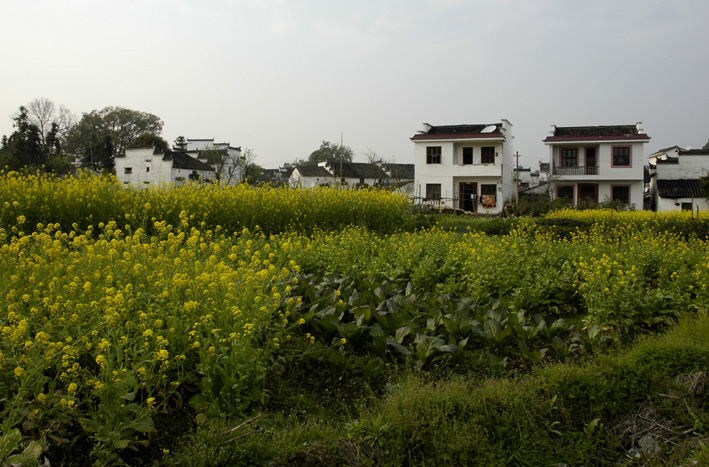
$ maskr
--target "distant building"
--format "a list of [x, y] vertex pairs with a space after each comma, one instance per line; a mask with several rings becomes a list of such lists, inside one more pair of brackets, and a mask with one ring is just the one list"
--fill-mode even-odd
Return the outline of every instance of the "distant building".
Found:
[[375, 186], [399, 189], [413, 183], [413, 164], [356, 163], [352, 162], [347, 162], [332, 164], [322, 162], [317, 165], [299, 165], [294, 167], [288, 179], [290, 186], [308, 188], [320, 186], [345, 186], [350, 187]]
[[191, 156], [187, 153], [178, 151], [157, 152], [152, 146], [142, 148], [132, 148], [126, 149], [125, 153], [116, 157], [115, 161], [116, 177], [120, 183], [138, 188], [143, 188], [153, 185], [182, 184], [189, 181], [213, 181], [215, 176], [214, 169], [207, 164]]
[[660, 212], [684, 210], [708, 210], [707, 194], [702, 190], [700, 178], [708, 175], [709, 169], [709, 149], [687, 149], [677, 146], [663, 149], [649, 156], [649, 165], [650, 185], [649, 192], [651, 209]]

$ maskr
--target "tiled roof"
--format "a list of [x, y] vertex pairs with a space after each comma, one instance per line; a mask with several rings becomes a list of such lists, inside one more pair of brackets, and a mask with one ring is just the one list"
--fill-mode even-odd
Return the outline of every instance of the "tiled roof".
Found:
[[650, 140], [649, 136], [643, 133], [639, 133], [637, 125], [612, 125], [610, 126], [590, 126], [568, 127], [555, 127], [553, 136], [547, 137], [543, 142], [576, 141], [615, 140]]
[[685, 150], [681, 149], [677, 152], [679, 156], [685, 156], [704, 155], [709, 155], [709, 149], [695, 149]]
[[163, 160], [173, 160], [173, 168], [178, 169], [205, 171], [215, 171], [212, 167], [207, 164], [189, 156], [187, 153], [178, 151], [167, 151], [163, 157]]
[[657, 187], [658, 193], [661, 198], [703, 198], [707, 196], [702, 189], [699, 179], [681, 179], [677, 180], [667, 179], [657, 179]]
[[679, 164], [679, 159], [676, 157], [669, 157], [665, 159], [657, 159], [655, 163], [659, 165], [666, 164], [670, 165], [675, 164], [675, 165]]
[[384, 179], [388, 178], [385, 172], [378, 165], [371, 163], [357, 163], [352, 162], [348, 163], [343, 163], [340, 169], [340, 164], [334, 164], [331, 168], [332, 172], [338, 176], [341, 177], [353, 179]]
[[311, 177], [326, 178], [334, 176], [327, 171], [324, 167], [312, 165], [300, 165], [294, 168], [304, 177]]
[[[502, 123], [496, 123], [494, 124], [470, 124], [452, 125], [430, 126], [427, 132], [414, 135], [411, 139], [412, 141], [421, 140], [454, 139], [471, 139], [494, 138], [505, 138], [501, 131]], [[494, 131], [486, 132], [482, 132], [487, 127], [495, 127]]]
[[413, 180], [415, 177], [415, 164], [404, 164], [386, 163], [382, 165], [382, 166], [386, 172], [390, 174], [390, 178], [404, 180]]

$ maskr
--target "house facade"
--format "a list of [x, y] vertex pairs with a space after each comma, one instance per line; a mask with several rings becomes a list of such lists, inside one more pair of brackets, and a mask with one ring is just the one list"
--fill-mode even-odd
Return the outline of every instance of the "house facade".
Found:
[[230, 185], [235, 185], [241, 182], [242, 178], [242, 171], [241, 162], [242, 156], [241, 147], [232, 147], [229, 142], [223, 143], [215, 143], [214, 138], [204, 139], [189, 139], [185, 139], [187, 147], [181, 151], [202, 162], [211, 165], [215, 173], [215, 178], [218, 178], [221, 184]]
[[562, 127], [552, 126], [551, 134], [543, 142], [549, 147], [550, 161], [547, 178], [552, 185], [552, 197], [568, 199], [574, 207], [583, 202], [599, 203], [608, 200], [619, 200], [628, 207], [643, 208], [644, 178], [644, 146], [651, 138], [641, 129], [641, 123], [633, 125]]
[[127, 148], [125, 154], [115, 157], [116, 178], [125, 186], [132, 186], [140, 189], [152, 186], [163, 186], [171, 184], [179, 185], [191, 181], [214, 181], [215, 173], [213, 168], [184, 152], [177, 151], [157, 152], [153, 147]]
[[687, 149], [676, 146], [661, 150], [649, 156], [650, 166], [650, 209], [661, 212], [685, 210], [708, 210], [707, 194], [702, 190], [700, 178], [709, 175], [709, 149]]
[[501, 212], [506, 202], [513, 199], [516, 188], [512, 179], [512, 170], [514, 166], [514, 138], [512, 134], [512, 124], [505, 118], [500, 123], [488, 124], [469, 124], [436, 126], [424, 124], [423, 130], [411, 138], [415, 145], [415, 198], [426, 204], [431, 204], [442, 207], [457, 208], [470, 212], [495, 214]]

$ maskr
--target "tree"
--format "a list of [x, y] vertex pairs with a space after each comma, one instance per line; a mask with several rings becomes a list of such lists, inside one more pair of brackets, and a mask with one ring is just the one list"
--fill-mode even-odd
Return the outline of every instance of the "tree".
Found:
[[312, 165], [316, 165], [321, 162], [327, 162], [331, 165], [335, 166], [341, 162], [352, 162], [354, 155], [352, 149], [346, 146], [334, 144], [323, 140], [320, 147], [311, 153], [307, 162]]
[[17, 170], [25, 166], [37, 169], [41, 168], [44, 164], [47, 158], [47, 152], [44, 147], [39, 128], [29, 120], [27, 108], [22, 105], [14, 118], [13, 117], [15, 131], [11, 134], [9, 138], [3, 137], [2, 148], [0, 148], [2, 168], [6, 167], [11, 170]]
[[199, 152], [200, 158], [206, 159], [206, 163], [215, 168], [215, 176], [217, 180], [223, 184], [231, 184], [240, 181], [239, 173], [241, 168], [240, 155], [240, 150], [227, 147], [223, 148], [208, 146]]
[[43, 146], [49, 146], [50, 142], [46, 140], [53, 131], [55, 139], [63, 136], [74, 123], [76, 118], [67, 107], [61, 105], [57, 108], [55, 104], [49, 99], [43, 97], [33, 100], [25, 106], [27, 114], [28, 120], [38, 128], [40, 133]]
[[83, 114], [81, 120], [68, 131], [64, 140], [64, 150], [80, 157], [83, 165], [94, 170], [109, 171], [113, 169], [115, 157], [124, 152], [126, 147], [141, 135], [146, 134], [160, 135], [164, 124], [161, 119], [153, 114], [117, 107], [107, 107], [99, 111], [95, 110]]
[[253, 148], [246, 148], [242, 154], [239, 162], [240, 170], [240, 181], [251, 185], [255, 184], [263, 169], [255, 163], [256, 154]]
[[177, 151], [186, 151], [188, 146], [188, 144], [184, 136], [178, 136], [174, 141], [173, 149]]
[[709, 174], [708, 174], [703, 177], [700, 178], [700, 186], [707, 200], [709, 201]]
[[128, 147], [154, 147], [157, 153], [164, 153], [170, 150], [169, 143], [162, 138], [154, 134], [143, 134], [135, 139]]

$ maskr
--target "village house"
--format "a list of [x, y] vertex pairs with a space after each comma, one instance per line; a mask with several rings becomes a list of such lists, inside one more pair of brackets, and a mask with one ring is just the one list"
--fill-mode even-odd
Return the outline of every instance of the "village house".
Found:
[[514, 138], [512, 134], [512, 124], [505, 118], [500, 123], [488, 124], [469, 124], [436, 126], [424, 124], [423, 130], [411, 138], [415, 145], [415, 196], [419, 202], [441, 207], [456, 208], [475, 213], [480, 212], [495, 214], [502, 212], [504, 203], [512, 199], [516, 188], [512, 179], [512, 169], [514, 165]]
[[189, 181], [210, 181], [214, 179], [215, 173], [212, 167], [184, 152], [178, 151], [157, 152], [154, 147], [127, 148], [125, 153], [116, 157], [115, 162], [116, 177], [121, 184], [138, 188], [143, 188], [153, 185], [161, 186], [171, 184], [182, 184]]
[[709, 171], [709, 149], [693, 149], [675, 146], [663, 149], [649, 156], [650, 186], [649, 190], [650, 200], [650, 209], [661, 212], [684, 210], [705, 210], [709, 209], [707, 197], [701, 186], [700, 178], [707, 176]]
[[643, 209], [643, 194], [644, 190], [643, 167], [645, 160], [643, 154], [644, 146], [651, 138], [641, 130], [641, 123], [630, 125], [561, 127], [552, 126], [551, 134], [543, 142], [549, 147], [550, 161], [548, 178], [552, 186], [552, 195], [556, 198], [566, 198], [574, 207], [582, 202], [598, 203], [607, 200], [617, 200], [629, 207], [633, 206], [637, 209]]
[[289, 178], [289, 186], [296, 187], [310, 188], [320, 186], [335, 186], [356, 187], [371, 186], [388, 187], [397, 189], [413, 183], [413, 164], [394, 164], [346, 162], [331, 164], [327, 162], [321, 162], [316, 165], [299, 165], [293, 168]]

